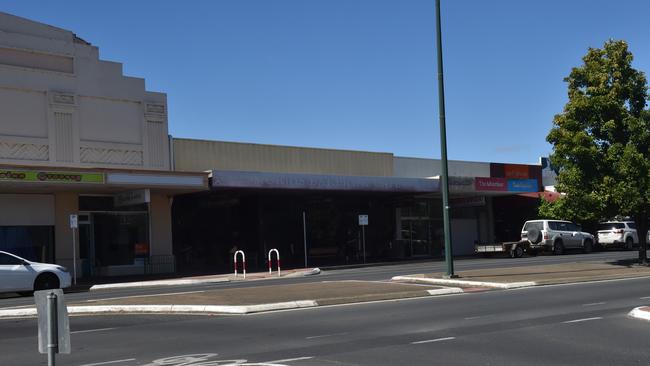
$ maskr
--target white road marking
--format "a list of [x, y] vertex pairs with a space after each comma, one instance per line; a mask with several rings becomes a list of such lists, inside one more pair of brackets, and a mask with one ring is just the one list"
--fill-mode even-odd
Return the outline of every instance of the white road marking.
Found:
[[95, 302], [113, 300], [132, 298], [150, 297], [161, 296], [169, 296], [185, 294], [207, 292], [204, 290], [200, 291], [189, 291], [185, 292], [167, 293], [157, 294], [141, 295], [137, 295], [118, 297], [95, 299], [86, 300], [86, 302]]
[[641, 297], [640, 299], [644, 300], [649, 299], [650, 299], [650, 296], [645, 296], [647, 297]]
[[349, 333], [337, 333], [333, 334], [330, 334], [314, 336], [307, 337], [304, 339], [315, 339], [329, 337], [342, 335], [346, 335]]
[[581, 305], [586, 307], [589, 306], [603, 305], [607, 303], [604, 302], [597, 302], [595, 303], [591, 303]]
[[277, 360], [262, 362], [264, 364], [275, 364], [288, 362], [304, 360], [312, 359], [315, 357], [311, 356], [307, 356], [309, 357], [302, 357], [287, 359]]
[[124, 359], [120, 360], [108, 361], [104, 362], [87, 364], [79, 365], [80, 366], [94, 366], [111, 364], [127, 362], [137, 360], [134, 358], [130, 358], [132, 359]]
[[472, 320], [481, 318], [484, 316], [474, 316], [472, 317], [466, 317], [463, 319], [468, 320]]
[[601, 317], [594, 317], [590, 318], [579, 319], [567, 321], [561, 322], [564, 324], [575, 323], [588, 321], [595, 320], [599, 320], [604, 319]]
[[426, 340], [414, 342], [411, 342], [411, 344], [421, 344], [437, 342], [445, 341], [449, 340], [453, 340], [456, 338], [454, 337], [443, 337], [445, 338], [440, 338], [436, 339]]
[[102, 328], [98, 329], [83, 330], [77, 331], [71, 331], [70, 334], [87, 333], [95, 332], [106, 331], [115, 329], [117, 328]]

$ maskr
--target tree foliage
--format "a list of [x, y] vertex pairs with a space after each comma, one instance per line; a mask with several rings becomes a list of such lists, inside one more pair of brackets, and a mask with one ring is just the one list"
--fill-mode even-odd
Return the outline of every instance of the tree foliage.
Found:
[[632, 216], [636, 222], [642, 249], [639, 253], [640, 260], [645, 263], [646, 233], [650, 211], [650, 114], [646, 108], [648, 96], [647, 80], [644, 73], [632, 67], [633, 56], [625, 41], [608, 40], [602, 48], [590, 48], [584, 57], [582, 66], [573, 68], [569, 76], [563, 80], [568, 83], [568, 100], [562, 112], [554, 117], [553, 126], [546, 140], [554, 146], [550, 159], [553, 165], [558, 169], [557, 190], [567, 194], [564, 198], [552, 203], [543, 203], [540, 208], [540, 214], [579, 221], [594, 221], [619, 215]]

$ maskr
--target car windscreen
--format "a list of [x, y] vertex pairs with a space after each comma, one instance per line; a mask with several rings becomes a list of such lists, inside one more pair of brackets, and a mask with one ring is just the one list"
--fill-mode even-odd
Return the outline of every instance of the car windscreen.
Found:
[[622, 223], [602, 223], [598, 225], [598, 231], [609, 230], [624, 229], [625, 225]]

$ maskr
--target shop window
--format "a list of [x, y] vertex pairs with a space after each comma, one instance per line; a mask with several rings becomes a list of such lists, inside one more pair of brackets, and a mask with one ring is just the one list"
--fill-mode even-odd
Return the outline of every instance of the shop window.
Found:
[[54, 228], [51, 226], [0, 226], [0, 250], [19, 256], [32, 261], [43, 262], [54, 262]]

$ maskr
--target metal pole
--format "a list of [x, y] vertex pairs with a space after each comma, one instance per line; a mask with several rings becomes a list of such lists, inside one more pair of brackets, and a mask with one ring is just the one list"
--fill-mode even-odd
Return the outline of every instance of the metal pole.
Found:
[[362, 234], [363, 252], [363, 262], [365, 265], [366, 261], [366, 254], [365, 237], [365, 225], [363, 225], [362, 228]]
[[55, 355], [58, 351], [58, 338], [57, 315], [57, 297], [55, 293], [51, 293], [47, 295], [47, 314], [48, 343], [47, 347], [48, 357], [48, 366], [55, 366]]
[[76, 229], [72, 227], [72, 231], [73, 251], [73, 283], [75, 286], [77, 282], [76, 265]]
[[448, 170], [446, 134], [445, 112], [444, 93], [443, 62], [442, 49], [440, 0], [436, 0], [436, 18], [437, 22], [436, 32], [438, 79], [439, 113], [440, 129], [441, 159], [442, 180], [441, 181], [443, 213], [443, 222], [445, 249], [445, 258], [447, 270], [445, 277], [453, 278], [458, 276], [454, 274], [453, 263], [453, 254], [451, 244], [451, 236], [449, 212]]
[[308, 266], [308, 258], [307, 245], [306, 226], [306, 214], [304, 210], [303, 213], [303, 230], [304, 250], [304, 265], [306, 269]]

